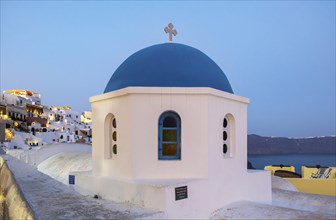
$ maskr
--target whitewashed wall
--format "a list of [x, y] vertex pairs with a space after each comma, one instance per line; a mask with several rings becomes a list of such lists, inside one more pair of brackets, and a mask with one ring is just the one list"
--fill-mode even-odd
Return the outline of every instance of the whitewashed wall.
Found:
[[[210, 169], [218, 171], [218, 164], [230, 170], [236, 167], [243, 167], [246, 171], [246, 107], [247, 99], [208, 88], [141, 88], [137, 87], [124, 89], [114, 92], [97, 96], [91, 98], [93, 123], [93, 172], [100, 175], [134, 178], [206, 178]], [[181, 117], [181, 160], [174, 160], [170, 161], [158, 160], [158, 121], [161, 114], [166, 111], [175, 111]], [[238, 138], [237, 157], [223, 161], [222, 152], [222, 123], [226, 113], [234, 114], [238, 124], [236, 133], [243, 136]], [[104, 124], [106, 117], [109, 113], [113, 114], [117, 121], [117, 136], [118, 154], [110, 159], [106, 159], [105, 155], [108, 148], [105, 143], [104, 136], [110, 137]], [[218, 147], [218, 153], [214, 148]], [[209, 150], [215, 150], [210, 154]]]
[[[92, 110], [93, 142], [93, 173], [73, 173], [76, 177], [75, 189], [84, 194], [97, 194], [105, 198], [120, 202], [129, 202], [146, 207], [164, 211], [167, 218], [179, 218], [207, 219], [215, 210], [235, 201], [246, 200], [271, 203], [271, 181], [269, 172], [252, 172], [247, 170], [247, 106], [249, 99], [210, 88], [153, 88], [131, 87], [90, 98]], [[166, 111], [175, 111], [181, 117], [181, 160], [158, 160], [158, 121], [161, 114]], [[229, 114], [230, 128], [230, 155], [223, 155], [223, 119]], [[111, 154], [108, 144], [110, 140], [110, 124], [113, 117], [117, 119], [117, 139], [118, 151], [117, 155]], [[175, 187], [188, 186], [188, 198], [175, 201]]]

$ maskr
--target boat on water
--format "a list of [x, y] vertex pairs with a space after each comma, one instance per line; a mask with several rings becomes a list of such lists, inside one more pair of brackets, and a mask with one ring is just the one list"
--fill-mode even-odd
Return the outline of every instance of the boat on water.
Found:
[[287, 180], [296, 187], [298, 191], [308, 193], [326, 195], [332, 196], [336, 196], [336, 167], [327, 167], [318, 165], [316, 166], [301, 166], [301, 174], [295, 172], [295, 167], [290, 165], [285, 165], [279, 164], [281, 165], [273, 165], [265, 166], [264, 169], [270, 171], [272, 175], [281, 177]]

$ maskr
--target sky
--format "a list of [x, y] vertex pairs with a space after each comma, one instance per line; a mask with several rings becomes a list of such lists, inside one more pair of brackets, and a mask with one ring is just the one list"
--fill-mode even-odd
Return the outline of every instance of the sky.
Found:
[[89, 97], [102, 94], [111, 76], [120, 64], [133, 53], [148, 46], [167, 42], [168, 38], [163, 29], [172, 21], [178, 33], [173, 41], [197, 48], [214, 60], [225, 73], [233, 89], [235, 94], [249, 98], [248, 115], [248, 133], [266, 136], [302, 137], [336, 135], [335, 114], [335, 74], [335, 1], [148, 1], [5, 1], [1, 0], [0, 67], [0, 90], [15, 89], [25, 89], [41, 93], [43, 105], [68, 105], [77, 111], [90, 110]]

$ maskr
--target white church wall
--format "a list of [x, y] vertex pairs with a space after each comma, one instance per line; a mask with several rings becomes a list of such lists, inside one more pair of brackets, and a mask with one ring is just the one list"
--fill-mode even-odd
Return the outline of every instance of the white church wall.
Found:
[[[104, 99], [91, 102], [92, 114], [92, 142], [93, 150], [92, 148], [93, 162], [93, 175], [112, 176], [123, 178], [130, 178], [132, 175], [131, 162], [131, 141], [129, 137], [129, 132], [132, 128], [131, 107], [130, 98], [126, 96], [117, 97], [116, 94], [112, 94], [111, 99]], [[106, 117], [111, 113], [115, 116], [117, 124], [117, 155], [113, 155], [111, 147], [112, 147], [109, 143], [109, 139], [105, 141], [104, 134], [107, 138], [111, 138], [110, 134], [106, 134], [105, 123], [109, 124], [109, 121], [106, 122]], [[120, 155], [122, 156], [120, 160]], [[112, 155], [112, 157], [108, 156]]]
[[163, 211], [166, 206], [166, 188], [167, 187], [153, 184], [143, 184], [140, 182], [136, 182], [128, 180], [111, 178], [112, 177], [93, 176], [88, 172], [71, 172], [70, 174], [76, 176], [75, 182], [74, 189], [82, 194], [91, 196], [96, 195], [105, 199], [109, 199], [113, 201], [123, 203], [126, 201], [130, 203], [139, 205], [143, 207], [151, 208]]
[[[229, 95], [236, 98], [236, 100], [215, 96], [211, 96], [209, 103], [209, 181], [212, 189], [217, 189], [217, 191], [210, 191], [212, 194], [210, 201], [212, 207], [221, 207], [232, 202], [242, 200], [247, 200], [263, 202], [271, 202], [271, 196], [270, 177], [269, 173], [263, 171], [257, 172], [247, 171], [247, 109], [248, 99], [233, 95]], [[229, 114], [230, 131], [229, 133], [231, 137], [230, 145], [230, 155], [228, 156], [223, 153], [223, 119]]]
[[[183, 218], [194, 219], [207, 219], [213, 210], [209, 203], [203, 201], [210, 201], [212, 200], [211, 196], [213, 191], [216, 191], [216, 189], [209, 188], [209, 184], [208, 180], [189, 180], [187, 181], [166, 179], [168, 180], [153, 180], [143, 181], [131, 180], [109, 177], [95, 176], [90, 172], [71, 172], [70, 175], [75, 175], [75, 180], [76, 184], [72, 186], [82, 194], [91, 196], [96, 195], [105, 199], [109, 199], [116, 202], [126, 202], [139, 205], [143, 207], [164, 211], [166, 218], [171, 219], [175, 218], [179, 219]], [[188, 198], [180, 200], [176, 200], [175, 195], [175, 187], [188, 186]]]
[[[211, 176], [217, 176], [218, 167], [208, 167], [208, 163], [213, 164], [222, 163], [224, 167], [228, 164], [232, 164], [228, 170], [239, 168], [246, 170], [247, 158], [246, 151], [246, 121], [246, 105], [242, 111], [242, 106], [247, 104], [249, 99], [208, 88], [151, 88], [131, 87], [91, 98], [93, 117], [93, 157], [96, 158], [93, 166], [94, 173], [101, 175], [106, 175], [133, 178], [204, 178], [208, 176], [208, 169], [212, 172]], [[161, 114], [166, 111], [175, 111], [181, 117], [181, 160], [158, 160], [158, 121]], [[231, 150], [235, 157], [229, 157], [227, 161], [223, 162], [222, 145], [222, 127], [224, 116], [229, 113], [234, 117], [236, 126], [234, 134], [239, 133], [242, 137], [232, 138], [232, 142], [236, 142]], [[118, 154], [106, 159], [106, 154], [111, 154], [111, 145], [105, 143], [104, 136], [110, 138], [109, 130], [104, 128], [106, 117], [110, 112], [117, 118], [117, 136]], [[218, 149], [208, 154], [208, 149]], [[209, 107], [213, 110], [209, 113]]]
[[197, 180], [195, 181], [186, 182], [184, 185], [188, 187], [188, 198], [179, 200], [175, 200], [175, 186], [173, 185], [167, 188], [166, 199], [166, 205], [165, 210], [167, 215], [167, 219], [208, 219], [212, 210], [212, 208], [209, 203], [212, 199], [209, 194], [209, 191], [213, 191], [214, 189], [209, 188], [209, 184], [208, 180]]
[[[93, 165], [94, 173], [101, 175], [108, 175], [133, 178], [186, 178], [205, 177], [207, 172], [206, 157], [207, 151], [206, 146], [206, 117], [200, 121], [200, 115], [205, 115], [207, 107], [205, 95], [204, 98], [193, 96], [187, 97], [184, 90], [182, 94], [177, 94], [172, 103], [172, 95], [161, 95], [161, 88], [151, 88], [151, 94], [148, 95], [142, 94], [141, 89], [137, 88], [137, 94], [128, 95], [124, 95], [117, 97], [120, 91], [110, 93], [113, 99], [95, 99], [106, 96], [106, 94], [91, 98], [91, 100], [98, 100], [92, 102], [93, 123], [93, 157], [97, 158]], [[158, 123], [159, 117], [164, 111], [173, 110], [180, 115], [182, 122], [182, 160], [172, 161], [158, 161]], [[104, 158], [103, 146], [105, 129], [103, 128], [104, 116], [112, 112], [116, 116], [117, 124], [118, 154], [111, 160]], [[194, 132], [184, 128], [191, 127], [196, 129]], [[133, 113], [128, 112], [134, 109]], [[131, 146], [135, 147], [131, 150]]]
[[[245, 172], [247, 168], [247, 136], [246, 111], [248, 99], [242, 101], [246, 102], [241, 102], [223, 97], [211, 96], [209, 103], [209, 149], [209, 158], [211, 158], [209, 165], [211, 170], [210, 176], [226, 175], [233, 170], [239, 170], [239, 172]], [[223, 153], [223, 121], [226, 115], [230, 115], [231, 120], [229, 120], [230, 128], [230, 139], [228, 155]], [[218, 168], [224, 169], [222, 173], [217, 172]], [[214, 168], [215, 165], [217, 169]]]
[[[209, 99], [208, 127], [209, 137], [208, 141], [209, 151], [209, 164], [208, 195], [207, 201], [209, 202], [208, 206], [214, 209], [219, 208], [231, 202], [240, 200], [245, 198], [246, 195], [243, 195], [240, 190], [241, 182], [246, 174], [246, 156], [243, 149], [246, 145], [244, 141], [246, 138], [246, 122], [244, 121], [245, 117], [246, 106], [248, 102], [248, 99], [230, 94], [226, 94], [222, 94], [212, 95]], [[228, 115], [230, 115], [230, 136], [229, 149], [226, 155], [223, 152], [223, 124], [224, 118]]]
[[[170, 91], [162, 91], [168, 94], [132, 94], [133, 114], [133, 136], [134, 144], [133, 160], [134, 178], [141, 178], [203, 178], [207, 176], [207, 121], [207, 96], [200, 96], [181, 94], [170, 94]], [[167, 111], [174, 111], [181, 117], [181, 160], [158, 160], [158, 123], [160, 115]]]
[[[148, 88], [131, 87], [90, 98], [92, 110], [93, 124], [93, 173], [89, 175], [76, 175], [76, 189], [85, 193], [98, 194], [104, 198], [120, 202], [128, 201], [146, 207], [164, 210], [168, 218], [206, 218], [215, 210], [235, 201], [244, 200], [258, 201], [269, 203], [271, 199], [271, 186], [269, 172], [247, 171], [247, 109], [248, 99], [235, 95], [208, 88]], [[167, 111], [174, 111], [181, 117], [181, 160], [158, 160], [158, 121], [161, 114]], [[225, 116], [229, 116], [230, 126], [230, 148], [229, 155], [223, 155], [223, 121]], [[111, 137], [110, 125], [113, 117], [117, 119], [117, 155], [112, 154], [109, 142]], [[188, 198], [175, 201], [175, 187], [188, 186]]]

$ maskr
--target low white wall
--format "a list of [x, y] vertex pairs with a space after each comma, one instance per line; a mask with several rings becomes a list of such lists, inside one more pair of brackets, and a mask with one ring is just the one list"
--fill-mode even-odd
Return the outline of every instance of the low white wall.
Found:
[[143, 207], [156, 209], [164, 212], [166, 206], [165, 199], [166, 194], [165, 191], [165, 186], [142, 184], [133, 182], [129, 180], [123, 179], [115, 179], [108, 177], [101, 177], [93, 176], [91, 172], [71, 172], [70, 175], [75, 175], [75, 184], [73, 185], [74, 189], [84, 195], [91, 195], [89, 196], [97, 195], [102, 198], [111, 200], [115, 202], [136, 204]]
[[[15, 177], [11, 172], [8, 167], [4, 159], [0, 155], [0, 209], [2, 205], [2, 207], [0, 215], [1, 219], [25, 219], [30, 220], [35, 219], [34, 213], [25, 199], [22, 194], [19, 187], [16, 182]], [[1, 215], [5, 214], [5, 216]]]
[[[144, 207], [156, 209], [165, 212], [165, 216], [169, 219], [208, 219], [214, 211], [224, 206], [237, 201], [246, 200], [270, 204], [272, 199], [271, 188], [267, 186], [270, 182], [270, 176], [268, 172], [257, 172], [247, 173], [243, 176], [242, 185], [237, 187], [238, 180], [234, 181], [219, 182], [215, 180], [205, 179], [180, 179], [176, 180], [154, 179], [139, 180], [119, 179], [109, 177], [93, 176], [91, 172], [73, 172], [69, 175], [75, 175], [75, 190], [85, 195], [97, 195], [103, 198], [122, 203], [130, 203]], [[187, 186], [188, 195], [187, 199], [175, 200], [175, 187]], [[248, 184], [254, 182], [255, 185]]]

